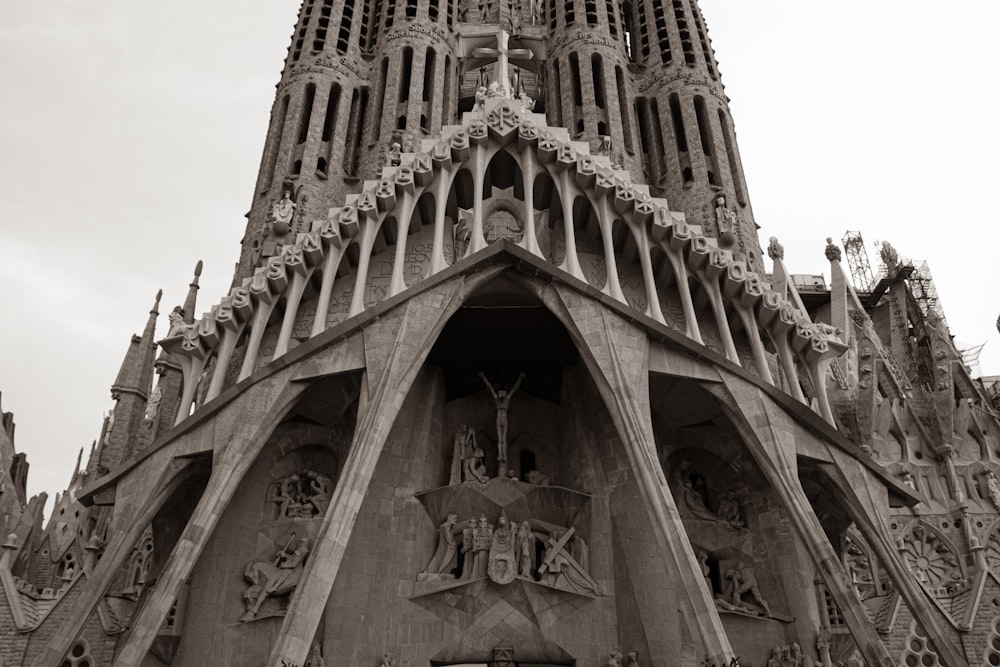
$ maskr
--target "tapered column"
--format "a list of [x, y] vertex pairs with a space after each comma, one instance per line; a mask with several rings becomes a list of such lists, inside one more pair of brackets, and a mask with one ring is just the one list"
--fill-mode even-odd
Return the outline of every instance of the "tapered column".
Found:
[[[290, 369], [281, 374], [256, 383], [215, 417], [214, 423], [232, 423], [232, 428], [218, 430], [214, 433], [215, 455], [212, 474], [204, 492], [168, 559], [156, 585], [132, 623], [133, 629], [114, 664], [120, 667], [133, 667], [141, 664], [183, 584], [188, 579], [231, 499], [276, 427], [308, 384], [289, 382]], [[240, 415], [238, 419], [224, 418], [230, 412]]]
[[[703, 585], [700, 566], [689, 541], [658, 457], [653, 433], [648, 394], [649, 342], [645, 333], [598, 304], [567, 288], [554, 287], [542, 297], [566, 326], [573, 337], [607, 407], [625, 448], [668, 571], [675, 572], [692, 633], [702, 645], [703, 653], [710, 663], [727, 664], [734, 655], [709, 589]], [[651, 656], [651, 664], [670, 664], [676, 656]]]
[[[455, 281], [418, 295], [405, 303], [398, 316], [387, 316], [374, 322], [366, 339], [389, 351], [387, 355], [370, 354], [366, 382], [368, 393], [363, 392], [352, 447], [302, 575], [303, 585], [295, 591], [267, 665], [274, 667], [305, 663], [322, 615], [335, 582], [358, 515], [386, 440], [398, 413], [434, 342], [447, 320], [461, 305], [461, 281]], [[388, 338], [394, 341], [391, 346], [384, 343]]]
[[849, 576], [826, 535], [798, 479], [796, 441], [801, 428], [754, 384], [725, 372], [723, 389], [718, 384], [705, 387], [719, 398], [721, 406], [730, 418], [771, 487], [784, 506], [799, 537], [810, 555], [819, 574], [843, 614], [845, 622], [868, 664], [889, 667], [895, 664], [854, 590]]

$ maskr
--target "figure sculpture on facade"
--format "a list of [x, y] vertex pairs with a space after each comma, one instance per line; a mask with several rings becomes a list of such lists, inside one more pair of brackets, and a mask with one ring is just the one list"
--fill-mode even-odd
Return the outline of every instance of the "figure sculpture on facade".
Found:
[[396, 660], [394, 655], [389, 652], [385, 652], [383, 656], [381, 667], [396, 667]]
[[468, 580], [472, 578], [474, 567], [474, 554], [473, 550], [474, 540], [473, 533], [476, 522], [475, 518], [472, 518], [463, 529], [462, 534], [461, 559], [461, 580]]
[[520, 35], [522, 25], [521, 6], [521, 0], [517, 0], [508, 2], [508, 6], [511, 26], [511, 33], [514, 37]]
[[486, 101], [488, 98], [488, 88], [483, 85], [479, 85], [475, 94], [475, 102], [473, 110], [476, 111], [484, 111]]
[[324, 474], [308, 469], [277, 480], [272, 484], [270, 500], [276, 504], [277, 518], [311, 518], [325, 515], [334, 487], [332, 479]]
[[180, 306], [176, 306], [168, 315], [169, 326], [166, 338], [171, 338], [180, 335], [181, 331], [185, 325], [184, 316], [184, 309]]
[[463, 257], [468, 247], [471, 236], [471, 226], [469, 223], [469, 214], [459, 209], [458, 214], [458, 222], [452, 226], [453, 246], [453, 261], [458, 261]]
[[536, 539], [531, 529], [529, 522], [525, 520], [520, 522], [518, 525], [517, 537], [515, 549], [516, 553], [518, 574], [522, 577], [531, 578], [534, 567], [535, 544]]
[[624, 664], [624, 667], [639, 667], [638, 653], [635, 651], [631, 651], [627, 653]]
[[992, 501], [999, 511], [1000, 509], [1000, 481], [993, 471], [987, 471], [987, 485], [988, 493]]
[[597, 584], [569, 552], [568, 548], [569, 542], [575, 533], [575, 529], [571, 528], [566, 531], [559, 529], [554, 530], [549, 537], [543, 561], [538, 570], [542, 578], [542, 582], [555, 588], [585, 595], [599, 595], [599, 588]]
[[489, 479], [486, 473], [486, 469], [484, 461], [485, 455], [484, 451], [480, 447], [475, 447], [471, 456], [465, 459], [464, 470], [465, 468], [464, 481], [477, 481], [485, 484]]
[[735, 233], [738, 227], [738, 217], [736, 212], [729, 209], [725, 195], [718, 195], [715, 201], [715, 210], [718, 235], [721, 247], [730, 247], [735, 240]]
[[462, 477], [464, 462], [471, 457], [476, 448], [475, 441], [475, 431], [464, 424], [459, 427], [454, 439], [452, 464], [451, 466], [449, 484], [452, 485], [459, 484], [463, 481]]
[[521, 111], [526, 114], [530, 113], [534, 110], [535, 102], [527, 93], [522, 87], [522, 89], [518, 97], [521, 104]]
[[682, 480], [684, 504], [692, 516], [696, 518], [720, 524], [732, 528], [738, 528], [742, 527], [742, 523], [738, 521], [734, 522], [721, 517], [716, 513], [708, 509], [702, 496], [698, 491], [694, 489], [691, 479], [685, 476]]
[[492, 532], [491, 546], [489, 554], [488, 569], [488, 574], [491, 580], [498, 584], [504, 585], [512, 582], [517, 574], [517, 555], [515, 549], [516, 524], [510, 524], [505, 514], [501, 513], [495, 528]]
[[717, 514], [719, 518], [727, 522], [730, 526], [739, 528], [743, 527], [743, 523], [740, 519], [740, 510], [738, 501], [736, 491], [730, 489], [726, 498], [720, 501]]
[[492, 545], [493, 533], [493, 528], [488, 522], [484, 513], [481, 517], [478, 524], [473, 528], [473, 571], [475, 577], [486, 577], [488, 574], [489, 552]]
[[527, 473], [525, 481], [531, 484], [539, 486], [548, 486], [551, 480], [548, 476], [537, 470], [532, 470]]
[[278, 236], [282, 236], [288, 233], [291, 229], [295, 211], [297, 204], [290, 199], [290, 191], [286, 189], [283, 194], [283, 197], [272, 206], [272, 229]]
[[401, 162], [401, 144], [397, 141], [393, 141], [390, 145], [388, 152], [388, 162], [390, 166], [400, 166]]
[[300, 538], [294, 550], [290, 550], [295, 537], [293, 532], [287, 544], [269, 561], [256, 559], [248, 562], [243, 575], [252, 584], [242, 593], [247, 610], [240, 621], [248, 621], [256, 618], [261, 606], [267, 598], [285, 595], [294, 590], [299, 582], [310, 547], [308, 538]]
[[726, 572], [726, 578], [729, 582], [727, 593], [727, 601], [731, 608], [754, 613], [754, 609], [746, 606], [742, 599], [743, 595], [749, 593], [757, 604], [763, 611], [765, 616], [772, 616], [769, 606], [760, 593], [753, 568], [745, 566], [743, 562], [739, 561], [734, 568]]
[[450, 572], [455, 568], [457, 561], [457, 550], [454, 532], [458, 519], [458, 514], [449, 514], [446, 519], [438, 528], [438, 544], [435, 552], [424, 572], [417, 576], [421, 580], [432, 578], [436, 579], [455, 578]]
[[162, 401], [162, 390], [158, 382], [156, 386], [153, 390], [147, 402], [143, 417], [145, 421], [152, 422], [156, 420], [158, 413], [160, 404]]
[[899, 254], [889, 241], [882, 241], [880, 251], [880, 256], [886, 267], [887, 273], [888, 275], [892, 275], [899, 266]]
[[768, 256], [774, 261], [780, 260], [784, 260], [784, 249], [782, 245], [776, 237], [770, 237], [767, 252]]
[[482, 371], [479, 375], [495, 401], [497, 414], [496, 419], [496, 424], [498, 455], [498, 460], [502, 469], [506, 470], [507, 450], [508, 414], [511, 399], [519, 388], [525, 377], [525, 373], [521, 372], [518, 379], [509, 391], [502, 390], [496, 391]]
[[610, 653], [608, 663], [608, 667], [623, 667], [622, 663], [623, 661], [623, 656], [620, 650], [615, 650]]

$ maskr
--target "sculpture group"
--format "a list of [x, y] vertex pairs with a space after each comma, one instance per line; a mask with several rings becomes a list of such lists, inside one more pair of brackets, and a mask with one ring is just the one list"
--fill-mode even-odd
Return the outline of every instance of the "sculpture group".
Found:
[[[457, 514], [451, 513], [439, 527], [437, 548], [424, 571], [417, 576], [419, 581], [469, 581], [485, 578], [505, 586], [518, 578], [537, 582], [557, 589], [590, 596], [600, 595], [600, 587], [588, 572], [589, 556], [587, 542], [572, 528], [534, 526], [530, 520], [510, 521], [502, 511], [494, 524], [490, 523], [485, 514], [460, 522]], [[538, 544], [543, 546], [538, 563]]]

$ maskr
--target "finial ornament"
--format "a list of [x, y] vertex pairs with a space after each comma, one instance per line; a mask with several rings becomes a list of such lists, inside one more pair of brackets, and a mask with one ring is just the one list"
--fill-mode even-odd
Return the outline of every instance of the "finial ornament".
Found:
[[777, 238], [772, 236], [769, 240], [769, 244], [767, 248], [768, 255], [773, 261], [784, 260], [784, 248]]
[[834, 244], [832, 237], [826, 238], [827, 244], [825, 251], [825, 255], [828, 260], [832, 262], [841, 260], [842, 256], [840, 248]]
[[880, 254], [882, 260], [886, 267], [887, 273], [892, 274], [899, 266], [899, 254], [889, 241], [882, 241], [881, 245]]

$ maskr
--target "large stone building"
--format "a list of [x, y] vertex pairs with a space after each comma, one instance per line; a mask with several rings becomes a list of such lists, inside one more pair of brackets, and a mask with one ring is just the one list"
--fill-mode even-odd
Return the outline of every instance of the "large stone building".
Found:
[[[727, 104], [704, 21], [695, 0], [478, 0], [304, 0], [282, 75], [231, 292], [197, 310], [198, 268], [186, 302], [170, 313], [167, 334], [155, 343], [159, 297], [111, 387], [116, 406], [86, 464], [81, 461], [43, 529], [40, 498], [25, 499], [26, 461], [14, 451], [12, 418], [4, 414], [0, 444], [0, 665], [154, 665], [337, 666], [521, 665], [745, 665], [1000, 665], [1000, 481], [1000, 429], [989, 394], [970, 376], [927, 289], [927, 273], [884, 247], [878, 280], [849, 281], [839, 248], [827, 245], [830, 280], [788, 275], [780, 244], [772, 238], [765, 267]], [[846, 237], [855, 275], [867, 278], [858, 236]]]

